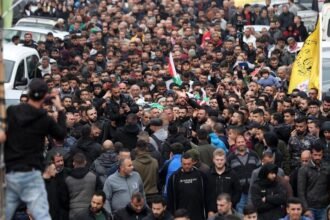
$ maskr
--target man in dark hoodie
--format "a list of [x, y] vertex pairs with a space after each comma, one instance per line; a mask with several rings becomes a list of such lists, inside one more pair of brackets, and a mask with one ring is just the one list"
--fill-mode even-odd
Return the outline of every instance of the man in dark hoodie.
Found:
[[176, 143], [180, 143], [183, 145], [184, 149], [184, 151], [191, 149], [191, 145], [189, 140], [181, 133], [179, 131], [178, 127], [174, 125], [170, 125], [168, 128], [169, 135], [163, 145], [163, 149], [162, 154], [165, 160], [169, 159], [170, 157], [171, 148], [171, 144]]
[[115, 149], [112, 141], [108, 140], [105, 140], [103, 144], [103, 151], [104, 151], [92, 164], [90, 168], [90, 170], [94, 173], [99, 176], [101, 183], [102, 181], [102, 186], [105, 182], [105, 181], [109, 174], [110, 170], [111, 170], [116, 166], [117, 166], [118, 159], [118, 155], [115, 151]]
[[102, 186], [99, 180], [95, 174], [89, 171], [88, 167], [86, 167], [87, 161], [85, 156], [81, 153], [76, 153], [73, 158], [73, 169], [65, 180], [67, 188], [66, 192], [70, 203], [69, 219], [72, 220], [76, 219], [76, 215], [88, 207], [94, 192], [98, 189], [102, 189]]
[[57, 124], [51, 117], [48, 116], [46, 111], [42, 109], [42, 106], [47, 94], [48, 90], [47, 84], [41, 79], [35, 79], [30, 82], [28, 95], [29, 99], [27, 103], [23, 103], [16, 106], [10, 106], [7, 110], [7, 140], [4, 149], [6, 168], [6, 219], [11, 219], [17, 207], [21, 201], [25, 202], [34, 219], [50, 220], [49, 209], [47, 199], [47, 195], [44, 183], [42, 179], [41, 172], [43, 166], [44, 141], [46, 136], [50, 135], [59, 140], [63, 140], [66, 135], [64, 106], [62, 106], [58, 94], [51, 94], [55, 97], [51, 101], [58, 112]]
[[167, 211], [167, 207], [166, 200], [161, 196], [156, 196], [152, 201], [151, 205], [151, 209], [152, 213], [151, 213], [146, 217], [142, 220], [173, 220], [173, 216]]
[[59, 217], [60, 212], [58, 211], [60, 207], [60, 203], [59, 192], [57, 185], [57, 183], [55, 177], [57, 171], [56, 168], [55, 164], [51, 163], [50, 163], [48, 164], [47, 164], [43, 173], [43, 179], [44, 179], [48, 197], [49, 207], [49, 211], [52, 218], [53, 219], [60, 219], [60, 215]]
[[107, 213], [103, 207], [105, 203], [106, 197], [105, 193], [102, 191], [96, 191], [93, 195], [89, 208], [81, 212], [77, 215], [76, 219], [83, 220], [92, 220], [99, 219], [106, 220], [110, 220], [112, 219], [110, 215]]
[[138, 120], [137, 115], [132, 113], [133, 114], [129, 114], [126, 119], [126, 124], [122, 127], [119, 128], [116, 132], [113, 139], [113, 142], [117, 142], [117, 141], [121, 142], [124, 146], [124, 147], [129, 149], [130, 150], [134, 149], [136, 145], [137, 139], [137, 135], [138, 135], [140, 131], [140, 127], [138, 125]]
[[191, 215], [191, 220], [206, 220], [206, 208], [205, 210], [206, 192], [207, 187], [206, 184], [206, 179], [205, 175], [193, 167], [193, 162], [191, 156], [186, 153], [181, 157], [182, 166], [172, 175], [168, 181], [167, 195], [168, 197], [169, 210], [173, 213], [178, 209], [187, 209]]
[[88, 124], [84, 125], [81, 131], [81, 136], [78, 140], [75, 147], [74, 146], [71, 152], [72, 156], [79, 152], [81, 152], [86, 156], [87, 162], [87, 167], [89, 168], [93, 161], [99, 157], [101, 153], [101, 146], [96, 140], [96, 139], [99, 135], [101, 131], [100, 127], [97, 123], [90, 125]]
[[136, 192], [132, 195], [130, 203], [124, 208], [117, 210], [114, 215], [114, 220], [141, 220], [148, 215], [150, 211], [147, 207], [146, 205], [144, 196], [139, 192]]
[[287, 196], [286, 191], [283, 186], [279, 182], [276, 177], [277, 177], [278, 167], [274, 164], [265, 164], [261, 169], [259, 173], [259, 180], [252, 185], [251, 192], [251, 197], [252, 203], [257, 209], [258, 215], [258, 219], [263, 220], [276, 220], [284, 216], [284, 212], [283, 208], [286, 203]]

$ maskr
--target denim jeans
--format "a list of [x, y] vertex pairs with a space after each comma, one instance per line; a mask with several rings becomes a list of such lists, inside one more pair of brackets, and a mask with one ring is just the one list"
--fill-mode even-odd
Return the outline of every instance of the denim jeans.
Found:
[[11, 172], [6, 174], [6, 219], [11, 219], [16, 209], [21, 202], [23, 202], [26, 204], [29, 211], [32, 215], [35, 220], [51, 220], [49, 212], [49, 208], [46, 189], [45, 188], [45, 184], [40, 171], [34, 170], [36, 171], [24, 172]]
[[243, 210], [246, 205], [248, 201], [248, 194], [242, 193], [241, 196], [240, 200], [237, 204], [236, 207], [236, 211], [242, 214], [243, 212]]
[[325, 220], [326, 218], [326, 208], [317, 209], [313, 208], [310, 208], [311, 212], [312, 211], [314, 218], [314, 220]]

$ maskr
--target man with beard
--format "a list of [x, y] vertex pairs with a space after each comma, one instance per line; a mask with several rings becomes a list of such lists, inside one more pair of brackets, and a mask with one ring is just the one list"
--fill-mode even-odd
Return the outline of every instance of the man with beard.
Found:
[[146, 205], [144, 196], [139, 192], [134, 192], [131, 198], [131, 200], [126, 206], [126, 207], [120, 209], [114, 213], [114, 220], [141, 220], [148, 215], [150, 211], [148, 207]]
[[311, 145], [311, 159], [307, 165], [300, 168], [298, 172], [298, 197], [302, 200], [304, 208], [309, 209], [312, 213], [315, 220], [320, 220], [325, 219], [326, 209], [329, 202], [329, 197], [328, 193], [329, 189], [329, 169], [326, 164], [322, 162], [324, 149], [321, 142], [317, 142]]
[[86, 117], [88, 121], [89, 124], [96, 122], [98, 118], [97, 112], [95, 108], [96, 107], [89, 107], [91, 108], [87, 108], [86, 111]]
[[82, 220], [90, 220], [99, 219], [110, 220], [111, 218], [107, 213], [103, 207], [105, 203], [106, 197], [105, 193], [102, 191], [98, 191], [93, 194], [89, 208], [81, 212], [77, 215], [77, 219]]
[[[192, 127], [193, 133], [196, 134], [196, 131], [200, 129], [201, 125], [205, 123], [206, 122], [208, 118], [208, 114], [207, 110], [202, 108], [197, 111], [197, 115], [195, 119], [194, 117], [194, 122]], [[194, 136], [196, 135], [192, 135]]]
[[132, 98], [129, 96], [125, 94], [121, 94], [120, 91], [118, 84], [112, 84], [111, 89], [111, 93], [108, 92], [106, 95], [109, 95], [105, 98], [110, 98], [108, 99], [106, 107], [105, 112], [111, 121], [114, 121], [117, 127], [123, 126], [125, 123], [126, 118], [128, 114], [133, 113], [137, 113], [139, 110], [138, 105], [136, 105]]
[[307, 120], [304, 116], [299, 118], [295, 119], [295, 128], [296, 129], [291, 132], [291, 136], [288, 142], [288, 146], [289, 152], [291, 156], [290, 160], [291, 162], [290, 166], [291, 170], [294, 170], [298, 165], [299, 167], [299, 159], [302, 151], [307, 150], [309, 150], [311, 146], [317, 139], [318, 138], [307, 133]]
[[308, 111], [308, 105], [309, 99], [307, 97], [303, 97], [299, 99], [301, 100], [300, 101], [298, 105], [299, 109], [298, 110], [300, 115], [305, 116], [307, 115]]
[[330, 116], [330, 96], [325, 96], [323, 99], [321, 107], [321, 111], [322, 115], [323, 116], [327, 118], [329, 118]]
[[160, 196], [158, 196], [154, 198], [151, 204], [151, 209], [152, 213], [151, 213], [146, 217], [142, 219], [144, 220], [173, 220], [173, 216], [167, 211], [167, 207], [166, 202], [164, 198]]
[[37, 49], [38, 44], [37, 46], [36, 42], [32, 39], [32, 33], [28, 32], [24, 34], [24, 37], [23, 46], [32, 48]]
[[250, 183], [250, 179], [253, 171], [260, 166], [260, 161], [257, 153], [247, 148], [246, 141], [243, 135], [238, 135], [235, 140], [235, 145], [236, 147], [235, 151], [230, 153], [227, 158], [227, 163], [230, 168], [234, 170], [239, 178], [240, 184], [242, 188], [242, 192], [240, 200], [236, 206], [237, 211], [241, 213], [243, 212], [243, 209], [247, 202]]
[[258, 219], [263, 220], [276, 220], [283, 217], [284, 213], [283, 207], [286, 201], [286, 191], [282, 184], [277, 180], [277, 176], [278, 168], [275, 164], [267, 164], [263, 165], [259, 173], [259, 180], [252, 184], [251, 191], [251, 199], [252, 203], [257, 210], [258, 214]]
[[192, 220], [202, 220], [206, 219], [205, 201], [206, 197], [206, 177], [199, 171], [193, 167], [193, 161], [190, 154], [185, 153], [181, 159], [182, 166], [176, 172], [172, 174], [168, 182], [167, 192], [169, 204], [169, 208], [173, 214], [177, 210], [182, 208], [187, 209], [190, 214], [191, 214]]

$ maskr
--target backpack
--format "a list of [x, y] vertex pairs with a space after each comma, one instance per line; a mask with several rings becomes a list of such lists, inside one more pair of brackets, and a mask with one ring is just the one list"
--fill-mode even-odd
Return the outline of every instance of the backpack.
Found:
[[161, 152], [163, 152], [163, 147], [164, 141], [162, 141], [153, 134], [150, 136], [155, 142], [156, 142], [158, 151]]

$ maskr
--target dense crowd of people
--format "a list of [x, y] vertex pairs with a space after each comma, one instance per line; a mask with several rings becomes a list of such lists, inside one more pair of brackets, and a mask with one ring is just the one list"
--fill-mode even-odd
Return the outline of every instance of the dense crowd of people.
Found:
[[[292, 64], [308, 34], [301, 17], [297, 16], [297, 6], [290, 0], [288, 4], [259, 6], [247, 4], [243, 7], [236, 7], [233, 0], [164, 1], [138, 0], [121, 1], [111, 0], [40, 0], [35, 11], [30, 2], [24, 9], [25, 16], [57, 17], [56, 29], [70, 32], [66, 39], [55, 38], [50, 31], [45, 41], [34, 42], [32, 33], [26, 33], [22, 42], [14, 35], [12, 43], [34, 48], [40, 53], [41, 61], [34, 74], [39, 78], [30, 83], [28, 93], [21, 96], [21, 105], [8, 107], [8, 126], [5, 158], [7, 169], [7, 218], [14, 219], [26, 219], [27, 213], [35, 220], [58, 220], [107, 219], [122, 220], [139, 219], [214, 220], [218, 219], [271, 220], [321, 220], [330, 219], [329, 203], [330, 170], [330, 96], [324, 95], [321, 100], [319, 88], [312, 88], [307, 92], [296, 89], [288, 93]], [[170, 52], [180, 81], [174, 80], [170, 74], [169, 63]], [[267, 25], [260, 32], [256, 31], [252, 25]]]

